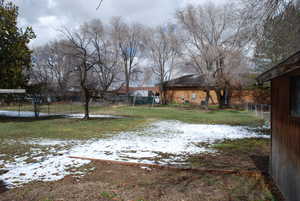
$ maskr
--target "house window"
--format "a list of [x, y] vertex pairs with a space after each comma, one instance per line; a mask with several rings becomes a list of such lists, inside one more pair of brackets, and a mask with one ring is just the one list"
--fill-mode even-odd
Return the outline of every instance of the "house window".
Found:
[[298, 77], [292, 77], [291, 80], [291, 95], [290, 93], [291, 106], [290, 110], [291, 116], [296, 117], [300, 117], [300, 76], [296, 76]]
[[193, 99], [191, 100], [196, 100], [196, 94], [194, 92], [191, 97]]

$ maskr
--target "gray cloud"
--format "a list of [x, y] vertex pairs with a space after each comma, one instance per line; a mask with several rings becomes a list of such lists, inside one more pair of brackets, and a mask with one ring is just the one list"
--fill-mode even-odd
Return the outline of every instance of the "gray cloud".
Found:
[[104, 23], [108, 23], [112, 16], [120, 16], [131, 22], [138, 22], [143, 24], [152, 26], [164, 23], [174, 18], [174, 14], [177, 9], [189, 3], [197, 3], [206, 1], [204, 0], [105, 0], [99, 10], [96, 10], [99, 0], [15, 0], [14, 3], [19, 6], [20, 11], [19, 22], [20, 26], [32, 26], [38, 37], [30, 45], [35, 46], [45, 43], [59, 35], [57, 30], [63, 26], [70, 27], [68, 28], [76, 27], [86, 21], [92, 19], [97, 18], [101, 19]]

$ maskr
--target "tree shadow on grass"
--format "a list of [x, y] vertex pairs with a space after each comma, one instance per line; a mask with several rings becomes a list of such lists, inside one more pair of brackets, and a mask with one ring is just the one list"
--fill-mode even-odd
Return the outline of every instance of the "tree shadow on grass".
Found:
[[0, 116], [0, 122], [6, 123], [11, 122], [29, 122], [40, 121], [49, 120], [62, 119], [66, 117], [63, 115], [52, 115], [54, 116], [38, 117], [39, 118], [31, 117], [14, 117]]
[[[49, 120], [66, 119], [66, 118], [73, 119], [79, 121], [87, 121], [86, 119], [82, 118], [74, 118], [68, 117], [65, 115], [53, 115], [51, 116], [44, 116], [36, 118], [34, 117], [14, 117], [0, 116], [0, 123], [4, 123], [23, 122], [32, 122]], [[123, 116], [121, 118], [107, 117], [91, 117], [87, 120], [89, 121], [98, 120], [96, 121], [103, 120], [117, 120], [129, 118], [131, 117]]]

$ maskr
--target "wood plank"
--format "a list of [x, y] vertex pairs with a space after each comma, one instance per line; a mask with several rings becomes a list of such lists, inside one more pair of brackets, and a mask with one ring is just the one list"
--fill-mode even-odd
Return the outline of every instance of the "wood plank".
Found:
[[85, 160], [88, 160], [98, 162], [107, 163], [105, 164], [119, 165], [135, 167], [147, 167], [159, 169], [167, 169], [181, 171], [190, 171], [210, 173], [217, 174], [229, 174], [244, 175], [258, 177], [262, 177], [263, 173], [259, 171], [254, 171], [234, 170], [224, 170], [216, 169], [196, 168], [183, 168], [174, 166], [166, 165], [153, 164], [139, 163], [132, 162], [118, 161], [108, 160], [98, 159], [86, 157], [82, 157], [70, 156], [69, 158]]

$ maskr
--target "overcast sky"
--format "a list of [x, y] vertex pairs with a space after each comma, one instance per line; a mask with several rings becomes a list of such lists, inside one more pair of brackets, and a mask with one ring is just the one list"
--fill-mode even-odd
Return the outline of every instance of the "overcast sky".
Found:
[[[206, 0], [105, 0], [99, 10], [95, 10], [100, 0], [14, 0], [14, 2], [19, 8], [19, 26], [32, 26], [38, 38], [31, 42], [31, 46], [35, 46], [43, 44], [58, 36], [59, 34], [57, 30], [63, 26], [70, 28], [77, 27], [85, 21], [96, 18], [101, 19], [104, 23], [108, 23], [111, 17], [116, 16], [122, 16], [128, 21], [133, 21], [148, 25], [156, 25], [165, 23], [173, 19], [176, 10], [185, 6], [188, 4], [194, 4], [206, 2]], [[221, 2], [226, 0], [215, 0], [212, 2]]]

